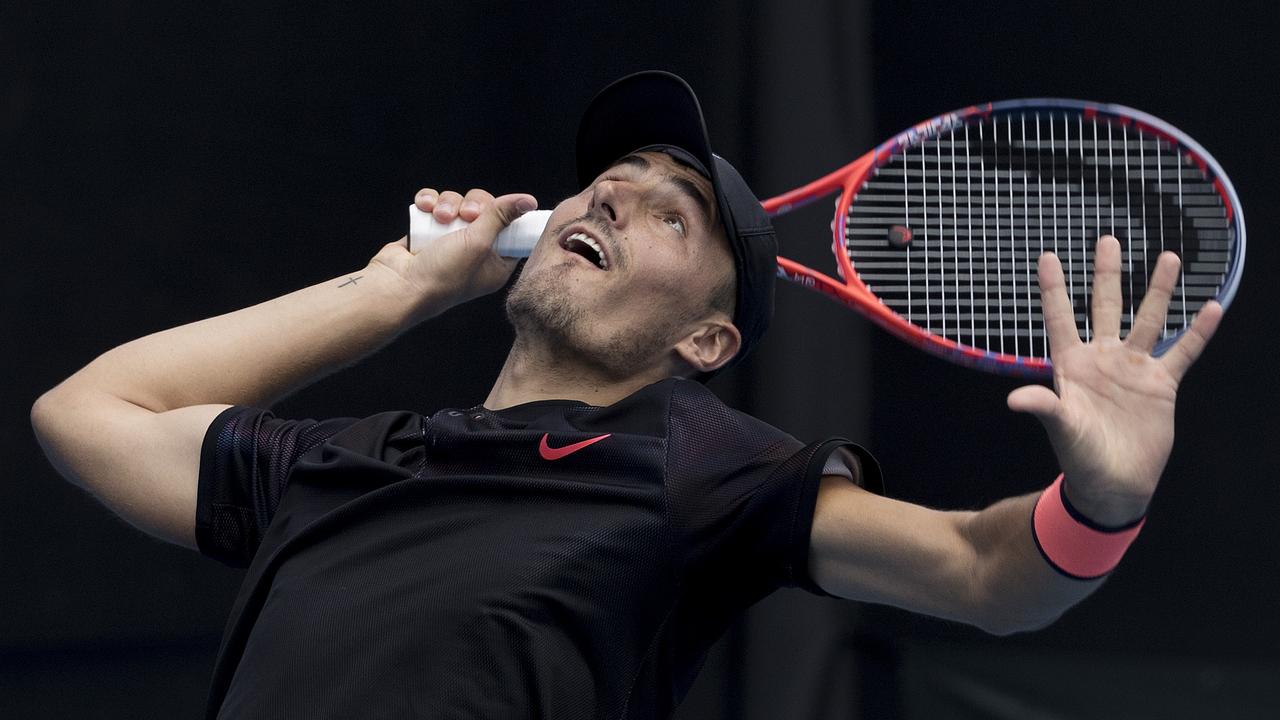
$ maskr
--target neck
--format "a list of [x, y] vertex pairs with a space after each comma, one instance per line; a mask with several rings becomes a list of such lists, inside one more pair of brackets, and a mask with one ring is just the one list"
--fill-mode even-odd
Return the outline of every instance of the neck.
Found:
[[523, 340], [518, 335], [500, 373], [484, 403], [485, 408], [496, 410], [534, 401], [555, 399], [580, 401], [594, 406], [608, 406], [650, 384], [664, 378], [668, 375], [655, 369], [622, 379], [606, 377], [597, 369], [557, 354], [548, 349]]

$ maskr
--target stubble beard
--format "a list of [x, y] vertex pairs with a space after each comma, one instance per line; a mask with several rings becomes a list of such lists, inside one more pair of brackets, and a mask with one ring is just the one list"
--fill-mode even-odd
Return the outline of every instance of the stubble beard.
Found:
[[587, 309], [573, 302], [561, 272], [549, 268], [537, 276], [521, 274], [509, 292], [505, 304], [506, 314], [516, 332], [515, 349], [519, 352], [530, 352], [563, 367], [584, 366], [607, 380], [624, 380], [649, 370], [664, 357], [676, 327], [670, 318], [644, 327], [638, 324], [613, 332], [601, 339], [588, 333], [589, 316]]

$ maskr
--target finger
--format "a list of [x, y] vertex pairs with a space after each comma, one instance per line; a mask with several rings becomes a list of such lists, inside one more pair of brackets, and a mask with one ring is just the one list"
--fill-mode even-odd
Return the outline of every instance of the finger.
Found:
[[485, 206], [493, 201], [493, 195], [485, 190], [479, 189], [472, 189], [466, 194], [460, 207], [459, 216], [464, 220], [468, 222], [473, 222], [480, 214]]
[[1042, 310], [1051, 350], [1064, 348], [1080, 343], [1079, 331], [1075, 323], [1074, 313], [1059, 259], [1053, 253], [1044, 253], [1039, 257], [1038, 270]]
[[415, 198], [415, 203], [418, 209], [424, 212], [429, 213], [433, 211], [438, 198], [438, 192], [431, 188], [423, 188], [416, 193]]
[[1125, 344], [1149, 354], [1163, 330], [1168, 307], [1173, 290], [1176, 284], [1180, 262], [1176, 254], [1164, 251], [1159, 257], [1147, 290], [1134, 321], [1133, 326], [1125, 340]]
[[1198, 358], [1217, 329], [1223, 313], [1221, 305], [1216, 301], [1209, 301], [1200, 309], [1191, 325], [1173, 346], [1161, 358], [1172, 377], [1179, 383], [1189, 368]]
[[518, 193], [498, 197], [486, 206], [483, 211], [467, 229], [471, 237], [492, 245], [499, 231], [521, 215], [537, 207], [537, 200], [531, 195]]
[[1035, 415], [1051, 434], [1057, 432], [1060, 425], [1059, 421], [1060, 399], [1050, 388], [1040, 385], [1028, 385], [1017, 388], [1008, 395], [1007, 404], [1010, 409], [1016, 412], [1023, 412]]
[[456, 218], [458, 209], [462, 200], [462, 196], [458, 193], [454, 191], [446, 191], [441, 193], [434, 209], [433, 214], [436, 220], [443, 224], [447, 224], [451, 222]]
[[1121, 263], [1119, 242], [1113, 236], [1107, 235], [1101, 238], [1096, 247], [1095, 258], [1092, 317], [1094, 338], [1119, 337], [1119, 332], [1122, 307], [1120, 268]]

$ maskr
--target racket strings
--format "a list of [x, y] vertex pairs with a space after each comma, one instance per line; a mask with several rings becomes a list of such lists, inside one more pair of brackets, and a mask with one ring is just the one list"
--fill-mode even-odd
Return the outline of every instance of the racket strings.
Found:
[[[1028, 357], [1048, 356], [1035, 267], [1041, 253], [1052, 250], [1060, 257], [1081, 334], [1091, 336], [1089, 310], [1094, 245], [1101, 234], [1113, 234], [1121, 242], [1122, 335], [1128, 332], [1160, 251], [1173, 250], [1183, 258], [1183, 271], [1166, 322], [1165, 337], [1182, 330], [1202, 304], [1216, 295], [1228, 270], [1234, 239], [1221, 197], [1199, 166], [1166, 139], [1131, 126], [1059, 111], [1029, 112], [993, 116], [959, 126], [908, 148], [879, 167], [860, 188], [844, 219], [846, 248], [857, 275], [885, 304], [910, 322], [934, 334], [983, 350]], [[888, 240], [899, 227], [910, 229], [904, 246]]]

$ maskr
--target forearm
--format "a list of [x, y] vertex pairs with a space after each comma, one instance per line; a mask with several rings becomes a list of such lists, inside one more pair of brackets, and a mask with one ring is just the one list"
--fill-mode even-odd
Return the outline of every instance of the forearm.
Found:
[[1037, 548], [1032, 532], [1032, 515], [1040, 492], [1007, 499], [968, 516], [962, 531], [974, 550], [973, 597], [977, 624], [994, 633], [1003, 634], [1040, 628], [1054, 621], [1064, 612], [1100, 587], [1103, 580], [1078, 580], [1067, 577], [1050, 566]]
[[377, 350], [414, 322], [443, 310], [421, 295], [408, 292], [400, 276], [375, 262], [363, 269], [254, 306], [149, 335], [108, 351], [65, 381], [55, 392], [90, 392], [107, 394], [156, 413], [206, 403], [265, 405]]

